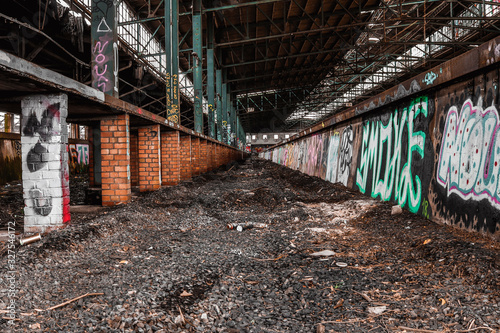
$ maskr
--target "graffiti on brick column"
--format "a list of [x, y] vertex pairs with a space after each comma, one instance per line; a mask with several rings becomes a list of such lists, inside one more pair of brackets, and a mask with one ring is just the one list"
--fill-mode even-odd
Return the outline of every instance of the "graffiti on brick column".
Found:
[[[58, 125], [60, 120], [60, 103], [55, 103], [46, 107], [41, 116], [41, 120], [39, 121], [35, 112], [31, 112], [23, 128], [23, 135], [30, 137], [34, 137], [38, 134], [38, 141], [28, 152], [26, 160], [28, 169], [31, 173], [38, 172], [48, 168], [45, 168], [51, 159], [51, 155], [46, 144], [49, 143], [54, 135], [59, 135], [58, 126], [54, 126], [55, 121]], [[33, 207], [36, 214], [44, 216], [49, 215], [52, 210], [52, 198], [48, 189], [39, 189], [35, 185], [28, 190], [29, 196], [33, 202]]]
[[485, 109], [478, 105], [474, 106], [470, 99], [464, 102], [460, 111], [454, 105], [449, 109], [446, 120], [438, 162], [437, 175], [438, 184], [447, 190], [448, 194], [454, 193], [465, 200], [472, 200], [479, 201], [486, 198], [493, 206], [500, 208], [500, 189], [499, 184], [500, 164], [500, 131], [499, 116], [496, 108], [492, 106]]
[[383, 120], [368, 121], [363, 125], [362, 139], [359, 162], [356, 172], [356, 184], [362, 193], [368, 193], [374, 198], [379, 197], [383, 201], [393, 200], [406, 207], [412, 212], [417, 212], [421, 206], [422, 184], [419, 175], [414, 175], [412, 166], [414, 158], [423, 160], [426, 135], [425, 131], [416, 131], [414, 127], [416, 118], [420, 115], [427, 118], [428, 112], [428, 99], [424, 97], [411, 101], [410, 106], [401, 111], [397, 110], [389, 115], [389, 119], [384, 126]]

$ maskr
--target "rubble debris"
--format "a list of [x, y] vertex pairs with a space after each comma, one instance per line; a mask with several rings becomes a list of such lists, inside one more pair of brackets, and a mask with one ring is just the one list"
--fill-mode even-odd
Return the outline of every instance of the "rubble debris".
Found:
[[[476, 233], [470, 233], [408, 214], [390, 215], [393, 203], [376, 201], [339, 184], [332, 184], [262, 160], [252, 160], [242, 171], [235, 164], [229, 173], [222, 168], [176, 186], [140, 194], [129, 204], [99, 212], [73, 214], [70, 227], [44, 235], [40, 241], [16, 249], [17, 317], [11, 332], [23, 332], [31, 326], [37, 331], [92, 332], [316, 332], [403, 332], [458, 332], [462, 331], [491, 332], [500, 331], [500, 246], [497, 241]], [[47, 309], [63, 300], [88, 293], [103, 293], [92, 297], [76, 300], [53, 311], [39, 313], [34, 309]], [[248, 229], [240, 233], [226, 228], [228, 224], [263, 223], [269, 227]], [[1, 208], [12, 212], [18, 209], [3, 195], [0, 199]], [[7, 310], [8, 298], [0, 298], [0, 314]], [[335, 252], [334, 256], [309, 256], [324, 250]], [[0, 255], [0, 267], [8, 267], [8, 255]], [[368, 307], [381, 307], [375, 315], [369, 312]], [[320, 227], [326, 232], [310, 232]], [[8, 324], [0, 318], [0, 328]]]

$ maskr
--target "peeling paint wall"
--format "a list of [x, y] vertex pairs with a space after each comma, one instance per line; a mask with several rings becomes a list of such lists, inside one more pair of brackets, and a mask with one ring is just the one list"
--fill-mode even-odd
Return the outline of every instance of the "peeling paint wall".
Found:
[[454, 225], [466, 229], [498, 234], [500, 229], [500, 109], [498, 85], [500, 79], [499, 70], [490, 68], [479, 71], [476, 75], [446, 84], [432, 91], [424, 91], [425, 80], [421, 83], [412, 80], [410, 87], [400, 87], [401, 96], [388, 96], [384, 102], [359, 112], [342, 123], [284, 144], [264, 153], [259, 156], [296, 170], [333, 182], [339, 182], [374, 198], [399, 204], [406, 209], [438, 222]]

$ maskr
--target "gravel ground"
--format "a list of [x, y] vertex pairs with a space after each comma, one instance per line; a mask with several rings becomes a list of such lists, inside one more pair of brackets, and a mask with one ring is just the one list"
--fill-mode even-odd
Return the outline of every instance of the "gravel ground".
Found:
[[[500, 331], [500, 244], [492, 238], [436, 224], [410, 213], [391, 215], [391, 205], [373, 200], [349, 189], [260, 160], [250, 160], [227, 171], [221, 170], [200, 176], [176, 186], [136, 196], [130, 204], [108, 209], [98, 214], [73, 214], [72, 226], [43, 236], [42, 241], [16, 248], [16, 321], [12, 327], [5, 318], [0, 319], [0, 328], [18, 332], [494, 332]], [[9, 280], [3, 279], [0, 292], [0, 311], [6, 317], [10, 300], [7, 294]], [[9, 257], [1, 250], [0, 269], [7, 271]], [[242, 232], [226, 227], [230, 223], [247, 227]], [[72, 302], [62, 303], [86, 295]]]

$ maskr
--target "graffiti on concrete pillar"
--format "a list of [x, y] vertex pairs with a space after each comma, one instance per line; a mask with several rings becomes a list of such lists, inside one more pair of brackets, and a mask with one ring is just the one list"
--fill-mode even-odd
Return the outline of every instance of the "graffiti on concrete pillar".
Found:
[[447, 190], [448, 195], [454, 193], [466, 200], [478, 200], [486, 199], [493, 205], [500, 208], [500, 189], [499, 185], [500, 165], [500, 126], [498, 113], [495, 107], [491, 106], [485, 109], [478, 105], [474, 106], [470, 98], [463, 103], [460, 112], [454, 105], [448, 110], [439, 157], [437, 171], [437, 180], [440, 185]]
[[[382, 121], [367, 121], [363, 128], [363, 132], [359, 162], [356, 174], [356, 184], [363, 194], [371, 190], [370, 196], [386, 201], [391, 200], [397, 201], [399, 205], [408, 207], [411, 212], [417, 212], [420, 208], [422, 192], [422, 185], [419, 175], [413, 175], [412, 166], [414, 156], [423, 160], [426, 135], [425, 131], [414, 131], [414, 121], [420, 114], [427, 118], [428, 110], [427, 98], [423, 97], [412, 101], [409, 107], [400, 112], [396, 110], [394, 113], [390, 114], [388, 122], [384, 125]], [[370, 178], [371, 183], [367, 182]]]

